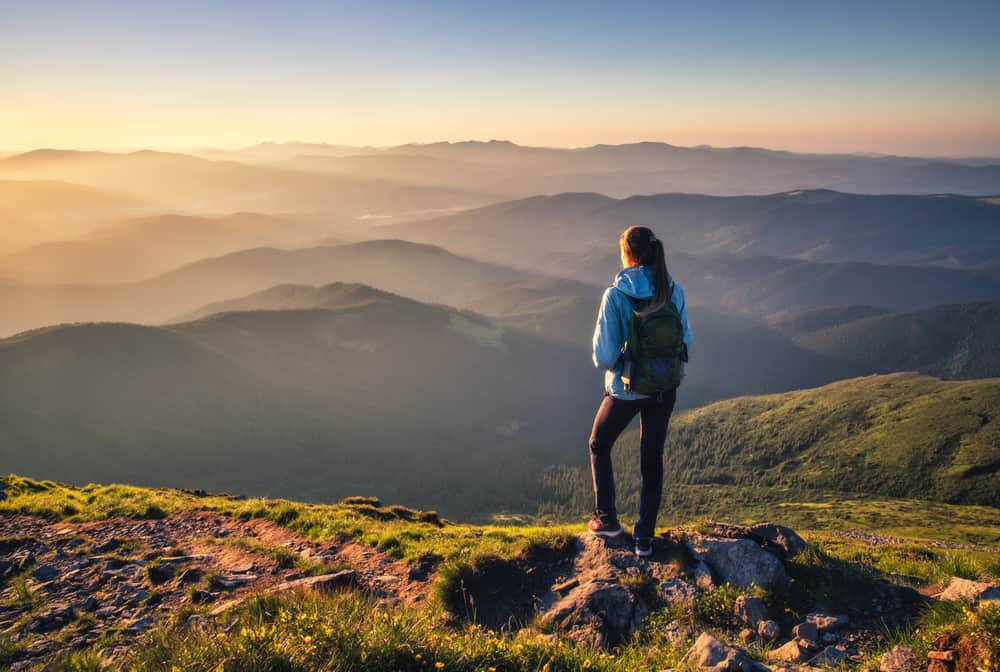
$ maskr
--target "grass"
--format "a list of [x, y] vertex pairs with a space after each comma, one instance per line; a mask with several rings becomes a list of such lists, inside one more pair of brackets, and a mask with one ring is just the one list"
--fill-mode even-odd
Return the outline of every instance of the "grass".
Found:
[[326, 670], [380, 671], [389, 670], [420, 672], [442, 670], [469, 671], [543, 670], [550, 672], [585, 670], [631, 670], [656, 665], [663, 667], [676, 665], [684, 652], [663, 641], [652, 638], [632, 643], [613, 651], [600, 651], [540, 634], [502, 635], [471, 625], [452, 631], [428, 613], [402, 609], [389, 609], [360, 596], [346, 593], [335, 595], [298, 595], [258, 597], [239, 609], [235, 625], [227, 631], [215, 628], [203, 633], [167, 627], [154, 633], [127, 666], [135, 672], [151, 672], [237, 670], [248, 672]]
[[[166, 515], [199, 509], [244, 519], [264, 518], [319, 540], [346, 535], [407, 561], [432, 555], [440, 562], [431, 601], [421, 609], [388, 607], [356, 593], [260, 596], [236, 608], [233, 628], [229, 619], [214, 621], [206, 632], [184, 628], [180, 616], [142, 639], [126, 668], [138, 672], [186, 670], [306, 671], [319, 670], [592, 670], [677, 669], [691, 641], [669, 641], [666, 625], [677, 620], [733, 640], [739, 627], [733, 620], [733, 604], [742, 592], [726, 585], [687, 604], [654, 610], [641, 634], [612, 651], [598, 651], [537, 630], [526, 613], [521, 632], [509, 633], [486, 629], [490, 606], [466, 600], [477, 581], [500, 581], [502, 595], [526, 587], [526, 569], [569, 553], [582, 526], [469, 526], [441, 520], [435, 514], [388, 506], [370, 498], [355, 498], [328, 505], [210, 495], [202, 496], [175, 490], [92, 485], [81, 488], [8, 476], [0, 511], [29, 513], [57, 520], [99, 520], [116, 516], [145, 517], [152, 506]], [[918, 539], [941, 538], [969, 543], [1000, 538], [1000, 513], [985, 507], [961, 507], [905, 501], [865, 500], [803, 503], [798, 510], [820, 524], [805, 536], [816, 546], [787, 565], [794, 582], [788, 592], [756, 593], [786, 622], [821, 604], [850, 613], [851, 604], [837, 601], [852, 591], [846, 581], [903, 575], [934, 584], [954, 575], [990, 580], [1000, 580], [1000, 555], [977, 550], [932, 548]], [[959, 604], [930, 608], [912, 627], [890, 634], [892, 643], [907, 643], [924, 652], [943, 636], [967, 636], [986, 643], [983, 655], [996, 662], [1000, 636], [1000, 610]], [[831, 533], [833, 519], [843, 515], [849, 522], [893, 520], [894, 526], [876, 531], [902, 537], [922, 516], [925, 523], [912, 543], [876, 547]], [[272, 557], [280, 567], [319, 570], [287, 548], [267, 546], [250, 540], [219, 541]], [[94, 649], [58, 658], [44, 669], [86, 671], [104, 669]], [[655, 584], [642, 574], [624, 581], [651, 605], [655, 604]], [[27, 574], [11, 579], [16, 599], [28, 606], [40, 597], [27, 590]], [[21, 645], [0, 638], [0, 662], [20, 655]], [[786, 523], [785, 509], [771, 510], [767, 517]], [[200, 585], [210, 587], [217, 577], [207, 572]], [[457, 613], [459, 620], [445, 619], [441, 607]], [[104, 647], [114, 640], [111, 634], [99, 643]]]
[[346, 536], [381, 550], [397, 558], [411, 560], [427, 554], [470, 560], [481, 555], [516, 556], [533, 544], [577, 530], [570, 526], [546, 527], [478, 526], [457, 524], [442, 520], [433, 512], [418, 511], [400, 506], [385, 506], [371, 498], [351, 498], [335, 504], [310, 504], [277, 499], [249, 499], [226, 495], [199, 496], [179, 490], [162, 488], [144, 488], [122, 485], [89, 485], [78, 488], [50, 481], [39, 481], [13, 475], [0, 478], [7, 496], [0, 504], [0, 513], [16, 513], [40, 516], [54, 521], [83, 522], [120, 517], [144, 519], [152, 506], [167, 516], [197, 509], [244, 519], [267, 519], [314, 539], [325, 540]]

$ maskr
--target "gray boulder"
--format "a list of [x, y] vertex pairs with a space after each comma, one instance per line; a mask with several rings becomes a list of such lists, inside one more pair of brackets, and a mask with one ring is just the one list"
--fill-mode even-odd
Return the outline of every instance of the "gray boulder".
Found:
[[689, 550], [696, 558], [704, 561], [720, 576], [723, 581], [744, 589], [755, 585], [764, 588], [769, 588], [787, 584], [789, 578], [781, 561], [777, 556], [763, 549], [760, 545], [748, 539], [733, 539], [696, 536], [684, 540]]
[[917, 661], [912, 646], [897, 645], [882, 656], [880, 668], [880, 672], [914, 672], [917, 668]]
[[757, 635], [766, 642], [771, 642], [776, 641], [780, 634], [780, 627], [774, 620], [762, 620], [757, 625]]
[[703, 632], [685, 655], [682, 662], [697, 668], [714, 672], [745, 672], [764, 671], [768, 669], [755, 661], [743, 649], [724, 644], [707, 632]]
[[768, 620], [769, 616], [765, 602], [761, 598], [755, 597], [740, 596], [736, 598], [734, 606], [734, 614], [739, 623], [749, 626], [755, 630], [759, 622]]
[[806, 623], [811, 623], [815, 625], [820, 637], [826, 633], [850, 626], [850, 620], [848, 616], [844, 615], [834, 615], [823, 612], [808, 613], [805, 619]]
[[1000, 586], [995, 585], [984, 582], [968, 580], [957, 577], [951, 577], [943, 592], [937, 595], [938, 599], [945, 601], [956, 601], [966, 599], [974, 602], [987, 601], [1000, 601]]
[[666, 604], [671, 605], [692, 602], [703, 592], [697, 587], [677, 578], [669, 578], [660, 585], [658, 591], [660, 597]]
[[749, 528], [751, 537], [764, 542], [769, 546], [781, 549], [784, 557], [790, 559], [807, 550], [810, 545], [792, 529], [781, 525], [770, 523], [763, 523]]
[[626, 641], [641, 625], [647, 611], [644, 605], [626, 588], [614, 580], [596, 579], [578, 586], [557, 602], [544, 616], [544, 620], [551, 622], [567, 633], [571, 638], [588, 643], [597, 638], [597, 644], [616, 644]]

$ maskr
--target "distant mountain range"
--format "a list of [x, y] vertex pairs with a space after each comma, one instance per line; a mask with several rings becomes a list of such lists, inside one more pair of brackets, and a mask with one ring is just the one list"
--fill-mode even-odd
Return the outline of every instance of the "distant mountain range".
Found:
[[592, 193], [570, 193], [506, 202], [438, 218], [388, 227], [377, 234], [442, 245], [456, 252], [500, 263], [527, 265], [548, 263], [553, 253], [586, 253], [601, 244], [613, 248], [618, 234], [630, 224], [652, 227], [662, 238], [671, 254], [772, 256], [822, 262], [864, 262], [884, 264], [995, 268], [1000, 264], [1000, 200], [954, 196], [869, 196], [822, 190], [779, 193], [766, 196], [720, 197], [686, 194], [664, 194], [615, 199]]
[[54, 180], [98, 188], [120, 190], [169, 210], [201, 214], [219, 214], [250, 211], [271, 214], [320, 211], [356, 217], [368, 213], [387, 214], [482, 205], [497, 200], [493, 195], [472, 193], [459, 187], [426, 187], [407, 183], [320, 174], [266, 165], [240, 163], [235, 161], [214, 161], [189, 155], [145, 150], [128, 153], [38, 150], [0, 159], [0, 179], [33, 180]]
[[335, 245], [336, 238], [331, 236], [318, 224], [253, 213], [238, 213], [215, 218], [174, 215], [163, 215], [118, 221], [77, 238], [36, 244], [9, 256], [0, 256], [0, 272], [25, 283], [61, 284], [130, 282], [145, 279], [197, 260], [246, 249], [269, 246], [282, 247], [302, 247], [325, 235], [327, 245]]
[[93, 229], [101, 219], [116, 219], [144, 212], [149, 205], [128, 193], [111, 189], [102, 189], [48, 180], [7, 180], [0, 175], [0, 255], [12, 252], [22, 247], [45, 240], [58, 240], [83, 234]]
[[300, 143], [266, 143], [236, 151], [201, 150], [201, 156], [247, 161], [286, 161], [299, 168], [331, 173], [354, 173], [381, 179], [397, 179], [418, 184], [475, 188], [509, 196], [591, 191], [616, 197], [673, 192], [725, 195], [774, 193], [787, 190], [824, 188], [857, 193], [905, 194], [954, 193], [974, 195], [1000, 195], [1000, 160], [919, 158], [864, 154], [806, 154], [749, 147], [681, 147], [659, 142], [647, 142], [566, 149], [519, 146], [509, 141], [445, 142], [377, 148]]
[[478, 292], [481, 286], [529, 278], [532, 274], [457, 256], [433, 246], [391, 240], [366, 242], [334, 247], [317, 247], [288, 250], [265, 248], [246, 250], [189, 264], [141, 282], [98, 285], [77, 284], [53, 285], [7, 282], [0, 285], [0, 334], [11, 334], [27, 329], [66, 322], [97, 321], [120, 321], [158, 323], [206, 304], [229, 299], [288, 283], [318, 285], [337, 281], [360, 282], [420, 300], [457, 304]]

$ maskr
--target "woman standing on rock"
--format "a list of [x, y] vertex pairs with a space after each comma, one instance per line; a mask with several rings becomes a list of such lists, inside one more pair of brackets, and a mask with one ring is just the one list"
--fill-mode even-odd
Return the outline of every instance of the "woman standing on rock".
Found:
[[624, 533], [616, 512], [611, 450], [617, 439], [636, 415], [640, 415], [640, 462], [642, 480], [639, 517], [633, 532], [636, 554], [645, 557], [652, 554], [652, 540], [663, 488], [663, 453], [669, 420], [676, 400], [676, 389], [683, 375], [691, 338], [683, 289], [670, 277], [666, 264], [663, 244], [648, 227], [633, 226], [622, 232], [619, 241], [623, 268], [603, 296], [593, 339], [593, 361], [598, 368], [605, 369], [605, 394], [595, 418], [589, 445], [596, 504], [594, 514], [588, 525], [590, 532], [598, 536], [613, 537]]

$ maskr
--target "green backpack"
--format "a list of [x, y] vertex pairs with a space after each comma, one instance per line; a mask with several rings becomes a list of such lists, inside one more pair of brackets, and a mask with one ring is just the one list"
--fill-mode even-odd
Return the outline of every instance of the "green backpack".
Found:
[[652, 395], [677, 389], [681, 382], [681, 362], [687, 360], [686, 349], [683, 339], [683, 327], [680, 314], [672, 301], [668, 301], [663, 307], [641, 318], [637, 313], [648, 305], [648, 301], [632, 300], [635, 307], [629, 322], [626, 346], [626, 363], [622, 378], [627, 390], [646, 395]]

